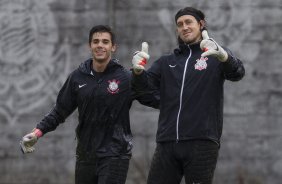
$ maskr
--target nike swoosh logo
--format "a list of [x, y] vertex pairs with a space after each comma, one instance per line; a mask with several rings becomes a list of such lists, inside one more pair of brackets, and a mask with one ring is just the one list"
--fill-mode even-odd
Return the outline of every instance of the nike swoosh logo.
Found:
[[177, 66], [175, 65], [169, 65], [169, 67], [173, 68]]
[[81, 85], [77, 86], [80, 88], [81, 88], [85, 86], [87, 84], [83, 84]]

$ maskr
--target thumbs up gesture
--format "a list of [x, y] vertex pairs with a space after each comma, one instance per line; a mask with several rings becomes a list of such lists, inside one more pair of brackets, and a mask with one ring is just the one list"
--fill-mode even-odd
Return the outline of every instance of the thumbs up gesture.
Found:
[[141, 51], [139, 51], [135, 52], [135, 53], [132, 60], [133, 69], [135, 73], [136, 75], [137, 73], [137, 75], [142, 73], [145, 68], [144, 67], [147, 62], [147, 61], [149, 58], [150, 57], [148, 53], [148, 44], [147, 42], [143, 42], [142, 44], [142, 48]]
[[206, 30], [203, 30], [202, 33], [203, 40], [201, 41], [200, 46], [203, 51], [204, 51], [201, 56], [204, 57], [209, 56], [213, 56], [217, 57], [218, 60], [222, 62], [226, 62], [228, 58], [228, 55], [226, 51], [211, 38], [209, 38], [208, 33]]

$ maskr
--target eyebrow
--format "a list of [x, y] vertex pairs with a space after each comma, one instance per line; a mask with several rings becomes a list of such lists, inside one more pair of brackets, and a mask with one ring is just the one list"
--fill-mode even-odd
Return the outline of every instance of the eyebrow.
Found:
[[102, 39], [94, 38], [96, 39], [92, 39], [92, 41], [101, 41], [99, 40], [104, 41], [112, 41], [109, 39]]

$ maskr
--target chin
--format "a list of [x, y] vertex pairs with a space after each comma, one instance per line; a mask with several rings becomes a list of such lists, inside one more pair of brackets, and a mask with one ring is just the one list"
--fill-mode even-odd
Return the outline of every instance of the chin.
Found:
[[97, 59], [95, 60], [99, 63], [104, 63], [108, 60], [104, 59]]
[[185, 40], [185, 43], [188, 44], [193, 44], [198, 42], [199, 41], [192, 39], [194, 40], [188, 39], [190, 40]]
[[93, 59], [98, 62], [101, 63], [105, 61], [106, 59], [102, 57], [94, 57]]
[[183, 37], [185, 38], [181, 38], [185, 43], [189, 43], [193, 40], [187, 37]]

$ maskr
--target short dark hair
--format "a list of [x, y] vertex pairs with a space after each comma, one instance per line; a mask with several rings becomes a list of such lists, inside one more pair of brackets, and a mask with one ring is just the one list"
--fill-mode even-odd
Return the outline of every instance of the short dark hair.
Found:
[[92, 27], [89, 33], [89, 44], [91, 44], [93, 36], [95, 33], [100, 32], [105, 33], [105, 32], [110, 34], [111, 36], [111, 41], [113, 45], [116, 43], [116, 39], [115, 34], [111, 28], [110, 26], [106, 25], [97, 25], [93, 27]]
[[180, 16], [186, 15], [190, 15], [194, 16], [197, 21], [199, 22], [201, 20], [205, 20], [205, 15], [202, 11], [192, 7], [186, 7], [182, 9], [181, 9], [176, 13], [175, 18], [175, 23], [177, 23], [177, 21]]

